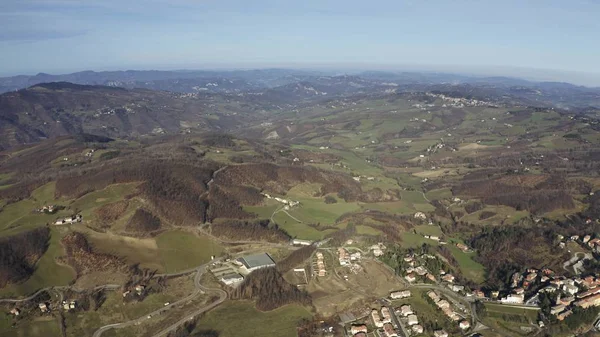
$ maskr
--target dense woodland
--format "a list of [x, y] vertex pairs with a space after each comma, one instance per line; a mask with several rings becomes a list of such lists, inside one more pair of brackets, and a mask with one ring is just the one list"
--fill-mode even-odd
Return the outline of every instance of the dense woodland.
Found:
[[285, 281], [281, 274], [275, 267], [264, 268], [254, 271], [246, 277], [240, 286], [231, 293], [231, 299], [244, 299], [255, 300], [257, 309], [265, 311], [272, 310], [287, 304], [296, 303], [303, 305], [311, 305], [312, 301], [310, 295]]
[[42, 227], [29, 231], [20, 233], [13, 236], [0, 239], [0, 289], [10, 283], [14, 283], [25, 280], [33, 273], [35, 264], [47, 249], [50, 236], [50, 231], [48, 227]]
[[290, 239], [289, 235], [275, 224], [271, 224], [269, 220], [254, 220], [250, 221], [232, 220], [227, 219], [211, 225], [211, 234], [224, 240], [237, 241], [256, 241], [279, 242], [286, 242]]
[[504, 289], [508, 283], [511, 275], [515, 272], [520, 271], [524, 268], [531, 267], [540, 269], [546, 267], [558, 272], [562, 270], [561, 263], [569, 259], [569, 255], [556, 244], [556, 233], [551, 230], [539, 227], [527, 228], [515, 226], [507, 226], [498, 228], [485, 228], [470, 241], [470, 245], [479, 252], [476, 259], [486, 267], [487, 275], [487, 286], [498, 289]]
[[161, 220], [149, 211], [141, 208], [136, 210], [134, 214], [126, 224], [125, 229], [128, 232], [137, 233], [142, 235], [151, 233], [160, 229], [161, 227]]
[[301, 248], [294, 251], [290, 254], [284, 259], [278, 262], [276, 268], [282, 273], [284, 273], [299, 265], [312, 256], [312, 255], [316, 250], [316, 245], [310, 245], [309, 246], [305, 246]]
[[85, 235], [79, 232], [73, 232], [63, 237], [61, 241], [66, 251], [66, 257], [61, 257], [61, 260], [63, 260], [74, 268], [78, 275], [86, 274], [95, 271], [115, 271], [128, 269], [123, 258], [118, 257], [108, 254], [94, 252]]

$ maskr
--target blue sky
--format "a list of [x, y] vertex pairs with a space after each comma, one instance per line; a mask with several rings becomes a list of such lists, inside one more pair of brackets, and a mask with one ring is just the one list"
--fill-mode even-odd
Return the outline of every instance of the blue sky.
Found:
[[600, 85], [600, 0], [496, 0], [409, 0], [332, 1], [322, 0], [139, 0], [0, 0], [0, 74], [60, 73], [84, 70], [146, 69], [286, 67], [323, 67], [455, 71], [496, 75], [516, 75], [549, 80], [563, 79], [584, 84]]

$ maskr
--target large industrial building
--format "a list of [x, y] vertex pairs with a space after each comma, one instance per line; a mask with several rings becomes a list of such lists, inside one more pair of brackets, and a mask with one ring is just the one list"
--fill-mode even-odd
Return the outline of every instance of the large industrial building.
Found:
[[251, 272], [258, 269], [270, 267], [274, 267], [275, 263], [271, 257], [266, 253], [259, 254], [251, 255], [239, 258], [238, 261], [243, 264], [244, 268], [249, 272]]

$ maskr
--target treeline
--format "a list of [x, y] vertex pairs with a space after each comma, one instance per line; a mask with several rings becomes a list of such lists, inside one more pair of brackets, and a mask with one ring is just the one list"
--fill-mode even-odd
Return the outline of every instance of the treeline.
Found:
[[150, 212], [141, 208], [136, 210], [134, 214], [131, 218], [126, 224], [125, 229], [128, 232], [132, 232], [140, 234], [148, 234], [161, 228], [161, 220]]
[[158, 160], [150, 161], [123, 162], [113, 166], [95, 169], [90, 172], [82, 171], [80, 175], [57, 179], [56, 188], [57, 197], [63, 196], [69, 198], [79, 197], [93, 191], [102, 189], [111, 184], [135, 182], [144, 182], [139, 189], [154, 205], [156, 210], [163, 218], [176, 225], [189, 225], [204, 222], [207, 208], [207, 201], [199, 197], [206, 191], [206, 185], [211, 178], [214, 171], [218, 168], [211, 163], [195, 165], [191, 164], [177, 164], [167, 161]]
[[219, 337], [219, 332], [211, 329], [195, 331], [197, 326], [196, 322], [192, 322], [188, 321], [182, 326], [176, 329], [176, 331], [169, 333], [166, 337]]
[[289, 235], [276, 224], [271, 224], [269, 220], [240, 221], [238, 220], [225, 220], [211, 224], [211, 234], [217, 237], [224, 238], [234, 241], [241, 241], [248, 240], [255, 241], [284, 242], [289, 241]]
[[254, 205], [259, 203], [263, 200], [258, 190], [248, 187], [230, 187], [226, 188], [222, 187], [217, 184], [212, 184], [210, 188], [209, 198], [208, 196], [209, 206], [207, 215], [208, 221], [213, 221], [218, 218], [241, 219], [253, 218], [253, 215], [247, 212], [242, 209], [242, 204], [249, 205]]
[[107, 204], [100, 207], [94, 211], [100, 224], [100, 227], [109, 227], [111, 223], [115, 221], [123, 215], [127, 209], [129, 205], [129, 200], [123, 200], [116, 202]]
[[[590, 184], [580, 179], [570, 180], [563, 174], [539, 175], [516, 173], [512, 170], [504, 171], [496, 169], [487, 169], [469, 173], [465, 176], [460, 184], [453, 187], [453, 195], [466, 195], [482, 199], [484, 204], [505, 205], [521, 210], [528, 210], [534, 213], [541, 213], [560, 208], [568, 209], [573, 208], [574, 204], [569, 192], [579, 194], [590, 189]], [[467, 212], [471, 213], [477, 210], [477, 204], [468, 204]]]
[[568, 259], [567, 253], [559, 249], [556, 241], [556, 232], [550, 228], [533, 227], [529, 228], [514, 226], [508, 226], [499, 228], [485, 228], [470, 240], [470, 246], [479, 251], [476, 260], [484, 265], [487, 271], [487, 285], [493, 288], [504, 289], [514, 271], [520, 271], [524, 267], [542, 268], [547, 267], [557, 271], [562, 269], [561, 262]]
[[316, 197], [322, 196], [332, 193], [337, 193], [339, 197], [347, 201], [355, 201], [361, 196], [362, 192], [360, 185], [348, 175], [344, 174], [322, 171], [313, 167], [289, 166], [280, 166], [270, 163], [262, 163], [258, 164], [250, 164], [230, 166], [218, 174], [215, 178], [215, 182], [222, 186], [253, 186], [261, 190], [265, 190], [274, 193], [285, 195], [289, 189], [298, 184], [306, 182], [322, 184], [320, 191]]
[[73, 232], [63, 237], [61, 241], [66, 251], [66, 257], [61, 257], [62, 260], [72, 266], [76, 271], [78, 276], [94, 271], [117, 271], [126, 269], [126, 264], [123, 258], [108, 254], [94, 252], [85, 235], [79, 232]]
[[296, 303], [303, 305], [312, 305], [312, 301], [310, 295], [285, 281], [280, 272], [274, 267], [258, 269], [250, 274], [244, 279], [241, 285], [232, 292], [231, 299], [244, 299], [255, 300], [257, 309], [265, 311], [272, 310], [287, 304]]
[[48, 227], [43, 227], [0, 239], [0, 289], [10, 283], [14, 283], [22, 281], [26, 279], [34, 272], [35, 264], [48, 248], [48, 243], [50, 236], [50, 231]]
[[310, 246], [305, 246], [299, 249], [294, 251], [284, 259], [278, 262], [276, 267], [282, 274], [290, 270], [296, 266], [302, 263], [309, 258], [310, 258], [313, 253], [316, 249], [316, 245], [308, 245]]

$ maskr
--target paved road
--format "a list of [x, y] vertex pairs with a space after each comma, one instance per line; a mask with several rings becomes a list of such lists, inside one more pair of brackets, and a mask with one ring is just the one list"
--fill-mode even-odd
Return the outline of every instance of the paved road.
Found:
[[[177, 301], [138, 318], [129, 321], [105, 325], [94, 332], [93, 337], [100, 337], [105, 332], [111, 329], [117, 329], [140, 324], [148, 320], [148, 316], [151, 318], [163, 313], [178, 305], [193, 299], [200, 294], [203, 294], [207, 292], [216, 292], [220, 295], [218, 300], [200, 309], [160, 332], [156, 336], [164, 336], [178, 327], [187, 320], [191, 319], [195, 316], [212, 309], [222, 303], [227, 297], [227, 293], [220, 289], [214, 288], [205, 288], [200, 283], [201, 277], [210, 263], [195, 267], [196, 273], [194, 280], [195, 289], [193, 293]], [[166, 275], [173, 276], [170, 274], [164, 274]], [[212, 264], [215, 261], [211, 261]]]
[[[33, 299], [41, 293], [46, 291], [57, 290], [69, 290], [77, 292], [83, 292], [89, 289], [81, 289], [71, 286], [55, 286], [51, 287], [44, 288], [39, 290], [33, 294], [27, 297], [18, 299], [0, 299], [0, 303], [17, 303], [29, 301]], [[91, 289], [93, 290], [106, 289], [111, 290], [115, 290], [121, 287], [121, 285], [115, 284], [109, 284], [105, 285], [101, 285]]]

